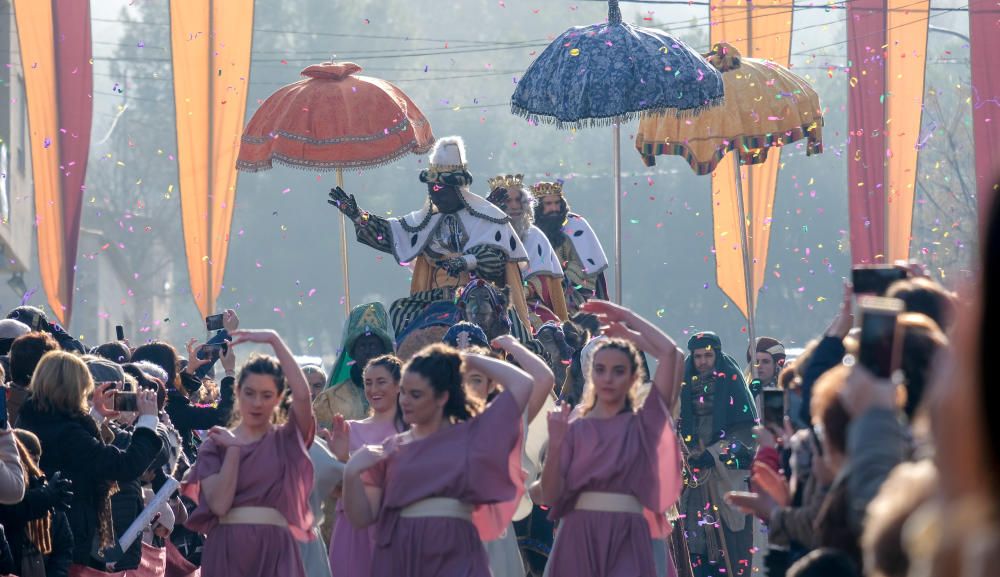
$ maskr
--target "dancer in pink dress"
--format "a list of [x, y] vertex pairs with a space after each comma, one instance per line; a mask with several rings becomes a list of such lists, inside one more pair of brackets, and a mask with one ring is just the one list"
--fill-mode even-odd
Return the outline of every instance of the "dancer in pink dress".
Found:
[[[369, 361], [363, 371], [364, 393], [371, 411], [368, 419], [345, 421], [342, 415], [334, 415], [330, 447], [336, 458], [346, 463], [350, 455], [367, 445], [378, 445], [391, 436], [404, 431], [406, 427], [397, 411], [398, 394], [401, 377], [402, 361], [393, 355], [383, 355]], [[342, 499], [337, 502], [336, 515], [329, 551], [330, 563], [333, 577], [344, 577], [367, 576], [371, 574], [371, 568], [374, 532], [371, 528], [357, 529], [350, 523], [344, 510], [344, 503]]]
[[[308, 541], [311, 537], [311, 514], [308, 501], [313, 484], [313, 469], [308, 454], [315, 427], [307, 380], [282, 339], [274, 331], [235, 331], [233, 345], [245, 342], [270, 344], [278, 358], [254, 354], [242, 368], [237, 381], [238, 425], [230, 429], [215, 427], [209, 433], [208, 440], [201, 446], [197, 460], [182, 490], [199, 504], [187, 522], [189, 528], [207, 535], [202, 557], [202, 577], [306, 577], [297, 541]], [[292, 393], [292, 401], [287, 423], [275, 426], [271, 422], [287, 389]]]
[[[352, 456], [345, 470], [343, 499], [348, 517], [357, 528], [375, 525], [376, 541], [371, 573], [372, 577], [491, 576], [482, 541], [498, 538], [510, 522], [524, 486], [520, 460], [521, 419], [532, 393], [533, 384], [530, 375], [506, 362], [474, 354], [463, 354], [442, 344], [434, 344], [412, 357], [404, 369], [400, 390], [400, 405], [410, 430], [387, 439], [383, 446], [366, 446]], [[477, 370], [503, 385], [504, 390], [482, 413], [467, 400], [462, 383], [464, 370]]]
[[[652, 324], [628, 309], [603, 301], [591, 300], [581, 308], [600, 317], [604, 334], [610, 338], [595, 346], [580, 418], [570, 421], [570, 408], [567, 404], [549, 414], [549, 448], [540, 483], [545, 501], [552, 507], [550, 517], [561, 522], [546, 573], [552, 577], [623, 577], [656, 575], [650, 536], [666, 536], [670, 529], [663, 513], [678, 500], [681, 487], [681, 459], [671, 415], [680, 387], [684, 354], [671, 339]], [[651, 388], [641, 407], [634, 407], [632, 399], [643, 378], [640, 349], [659, 361]], [[671, 565], [667, 575], [677, 574]]]

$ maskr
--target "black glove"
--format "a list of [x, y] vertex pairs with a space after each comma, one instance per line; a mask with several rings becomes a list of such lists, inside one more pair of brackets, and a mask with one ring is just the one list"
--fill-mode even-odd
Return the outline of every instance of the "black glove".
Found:
[[328, 203], [337, 207], [345, 216], [353, 221], [357, 219], [361, 214], [356, 201], [354, 195], [349, 195], [339, 187], [330, 190]]
[[506, 211], [506, 205], [509, 194], [506, 188], [497, 188], [492, 191], [487, 198], [487, 200], [502, 210]]
[[61, 511], [66, 511], [70, 509], [70, 504], [74, 495], [72, 488], [72, 481], [62, 477], [61, 472], [56, 472], [50, 480], [45, 485], [42, 490], [53, 509]]
[[728, 449], [727, 453], [718, 455], [719, 461], [729, 469], [750, 469], [754, 454], [752, 449], [739, 441], [735, 441]]
[[461, 273], [467, 270], [467, 262], [462, 256], [439, 260], [435, 262], [435, 266], [445, 269], [449, 276], [456, 277], [460, 276]]

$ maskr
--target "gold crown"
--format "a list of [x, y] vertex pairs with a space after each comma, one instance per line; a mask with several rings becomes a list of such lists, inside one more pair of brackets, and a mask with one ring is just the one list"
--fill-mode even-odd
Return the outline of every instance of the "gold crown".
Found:
[[489, 187], [491, 191], [501, 188], [509, 190], [514, 188], [518, 188], [522, 186], [523, 174], [512, 175], [508, 174], [506, 175], [499, 175], [488, 180]]
[[532, 194], [537, 198], [553, 195], [563, 197], [563, 184], [560, 182], [538, 182], [532, 188]]

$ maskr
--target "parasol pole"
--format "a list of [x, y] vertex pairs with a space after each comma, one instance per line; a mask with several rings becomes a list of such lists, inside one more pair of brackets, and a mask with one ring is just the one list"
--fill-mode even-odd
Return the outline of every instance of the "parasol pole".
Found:
[[736, 181], [737, 204], [739, 215], [739, 227], [743, 265], [744, 271], [747, 308], [748, 334], [749, 338], [751, 355], [751, 374], [753, 378], [757, 378], [757, 372], [755, 358], [753, 353], [755, 346], [754, 321], [755, 317], [754, 303], [752, 298], [754, 291], [752, 257], [752, 253], [747, 231], [747, 220], [742, 188], [741, 163], [740, 156], [737, 150], [733, 150], [734, 158], [733, 163]]
[[614, 297], [617, 304], [622, 304], [622, 238], [621, 205], [621, 173], [620, 142], [620, 124], [616, 122], [612, 124], [613, 140], [613, 190], [615, 202], [614, 206], [615, 218], [615, 293]]
[[[342, 264], [342, 270], [344, 289], [345, 318], [349, 318], [351, 307], [350, 291], [349, 272], [349, 262], [347, 238], [347, 220], [342, 211], [340, 215], [341, 221], [340, 237]], [[342, 168], [336, 170], [336, 182], [338, 187], [343, 188], [344, 184]]]

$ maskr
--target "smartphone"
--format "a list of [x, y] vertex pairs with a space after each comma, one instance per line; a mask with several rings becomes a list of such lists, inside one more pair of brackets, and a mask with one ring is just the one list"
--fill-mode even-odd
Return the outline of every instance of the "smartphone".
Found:
[[900, 361], [902, 340], [899, 336], [897, 317], [904, 309], [904, 302], [898, 299], [879, 297], [862, 297], [859, 301], [859, 308], [861, 312], [861, 328], [858, 355], [858, 362], [879, 378], [890, 379], [900, 366]]
[[224, 328], [223, 321], [223, 314], [217, 314], [215, 315], [211, 315], [205, 318], [206, 323], [206, 327], [208, 331], [215, 331], [220, 330]]
[[116, 333], [116, 339], [119, 341], [124, 341], [125, 339], [124, 327], [121, 325], [116, 325], [115, 329]]
[[784, 429], [785, 405], [785, 391], [778, 389], [766, 389], [762, 391], [763, 417], [763, 426], [771, 428], [780, 431]]
[[137, 412], [137, 397], [135, 392], [125, 391], [115, 391], [114, 398], [114, 411], [131, 412]]
[[215, 344], [207, 344], [200, 346], [196, 354], [198, 359], [214, 362], [218, 361], [222, 353], [227, 347], [226, 343], [219, 343]]
[[854, 293], [860, 295], [864, 294], [882, 296], [895, 281], [908, 278], [909, 272], [906, 268], [895, 265], [879, 265], [857, 265], [852, 268], [852, 281]]

